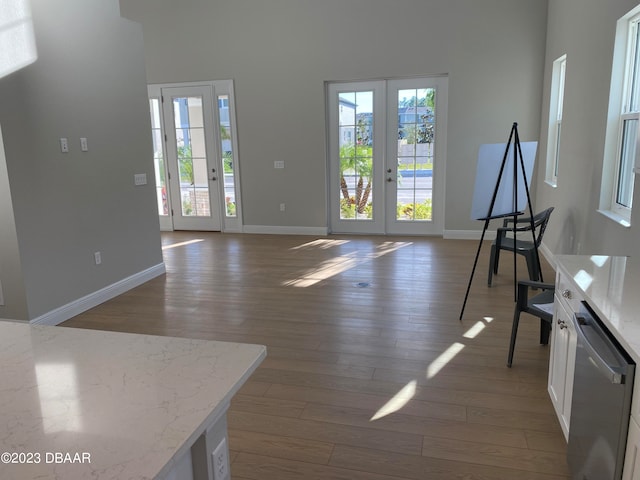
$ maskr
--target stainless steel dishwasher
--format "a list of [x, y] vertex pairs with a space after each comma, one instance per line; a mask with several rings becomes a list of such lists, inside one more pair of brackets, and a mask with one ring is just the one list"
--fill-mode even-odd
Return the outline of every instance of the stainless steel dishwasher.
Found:
[[621, 480], [629, 424], [635, 364], [602, 324], [593, 311], [584, 301], [580, 311], [575, 313], [573, 320], [577, 337], [577, 345], [568, 447], [568, 462], [573, 480]]

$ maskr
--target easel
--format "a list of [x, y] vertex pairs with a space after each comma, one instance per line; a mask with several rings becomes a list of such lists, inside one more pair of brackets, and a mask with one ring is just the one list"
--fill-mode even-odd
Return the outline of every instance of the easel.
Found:
[[[516, 238], [516, 234], [517, 218], [525, 213], [518, 210], [518, 166], [519, 166], [524, 180], [532, 237], [539, 269], [541, 272], [535, 233], [533, 213], [528, 183], [520, 142], [517, 126], [517, 122], [514, 122], [510, 133], [492, 197], [486, 217], [478, 219], [485, 221], [475, 258], [460, 315], [458, 320], [462, 320], [473, 278], [478, 261], [485, 234], [491, 220], [499, 218], [513, 217], [514, 227], [513, 233], [514, 235], [513, 267], [514, 275], [514, 300], [516, 300], [517, 294]], [[494, 208], [505, 166], [507, 162], [509, 150], [513, 140], [513, 211], [507, 214], [493, 215]]]

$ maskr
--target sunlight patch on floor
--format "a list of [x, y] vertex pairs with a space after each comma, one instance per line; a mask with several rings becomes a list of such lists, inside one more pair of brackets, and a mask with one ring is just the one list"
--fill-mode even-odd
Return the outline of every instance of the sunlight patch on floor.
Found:
[[363, 259], [358, 259], [355, 252], [348, 255], [335, 257], [323, 262], [317, 267], [309, 270], [298, 278], [283, 282], [282, 286], [308, 287], [339, 274], [363, 262]]
[[[375, 252], [368, 252], [360, 256], [360, 252], [352, 252], [348, 254], [335, 257], [321, 262], [319, 266], [308, 270], [296, 278], [282, 282], [282, 286], [304, 287], [308, 287], [335, 276], [350, 269], [412, 244], [412, 242], [395, 242], [387, 241], [377, 246]], [[300, 248], [322, 241], [317, 240], [294, 248]], [[317, 245], [326, 245], [323, 242]], [[328, 240], [327, 241], [332, 242], [335, 240]], [[321, 246], [322, 249], [327, 247]], [[339, 242], [339, 240], [334, 241]]]
[[162, 247], [162, 251], [174, 248], [188, 245], [197, 243], [202, 242], [205, 240], [203, 239], [194, 239], [192, 240], [186, 241], [172, 244], [164, 245]]
[[328, 249], [335, 246], [339, 246], [350, 242], [347, 240], [322, 239], [318, 239], [313, 241], [309, 242], [290, 248], [290, 250], [300, 250], [316, 248], [323, 249]]
[[430, 379], [434, 377], [439, 373], [441, 369], [447, 365], [454, 357], [464, 349], [465, 345], [455, 342], [450, 346], [440, 355], [434, 360], [430, 364], [427, 369], [426, 376], [427, 379]]
[[487, 326], [482, 321], [478, 321], [478, 322], [466, 331], [463, 335], [463, 337], [470, 339], [476, 338], [476, 336], [480, 334], [484, 329]]
[[384, 405], [371, 417], [370, 422], [374, 421], [396, 412], [403, 408], [416, 394], [417, 380], [412, 380], [397, 393]]

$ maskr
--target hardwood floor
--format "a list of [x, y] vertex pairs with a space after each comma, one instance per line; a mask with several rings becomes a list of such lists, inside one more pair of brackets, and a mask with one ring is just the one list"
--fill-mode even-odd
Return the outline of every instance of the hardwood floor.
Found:
[[[64, 326], [263, 344], [267, 346], [268, 357], [233, 401], [228, 417], [233, 480], [290, 480], [386, 480], [397, 479], [472, 480], [567, 480], [566, 445], [546, 391], [549, 348], [538, 345], [538, 320], [523, 315], [512, 369], [505, 367], [513, 309], [512, 259], [506, 254], [492, 289], [485, 286], [490, 245], [484, 245], [462, 322], [458, 319], [478, 242], [417, 237], [277, 236], [174, 232], [162, 235], [168, 273], [66, 322]], [[554, 281], [554, 272], [544, 264], [545, 280]], [[519, 257], [518, 272], [526, 277], [525, 265]]]

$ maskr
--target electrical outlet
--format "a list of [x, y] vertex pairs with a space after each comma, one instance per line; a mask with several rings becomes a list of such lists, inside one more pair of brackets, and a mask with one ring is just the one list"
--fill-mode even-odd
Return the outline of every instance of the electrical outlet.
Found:
[[223, 438], [215, 449], [212, 454], [213, 476], [213, 480], [230, 480], [230, 470], [227, 447], [225, 438]]
[[80, 138], [81, 151], [86, 152], [88, 151], [88, 147], [87, 138], [83, 137]]
[[62, 137], [59, 139], [60, 143], [60, 148], [62, 153], [68, 153], [69, 151], [68, 140], [66, 137]]
[[94, 258], [96, 266], [101, 264], [101, 251], [100, 253], [99, 251], [94, 253]]

